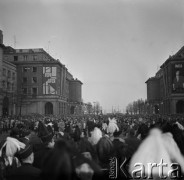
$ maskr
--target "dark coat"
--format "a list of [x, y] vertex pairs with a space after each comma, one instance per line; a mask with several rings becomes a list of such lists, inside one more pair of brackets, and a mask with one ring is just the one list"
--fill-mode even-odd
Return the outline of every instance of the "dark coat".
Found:
[[31, 164], [26, 163], [24, 164], [23, 162], [22, 166], [19, 167], [15, 169], [13, 169], [10, 171], [9, 172], [7, 175], [7, 180], [39, 180], [40, 178], [41, 170], [32, 166]]
[[50, 151], [51, 149], [47, 147], [42, 147], [42, 149], [41, 149], [34, 154], [34, 161], [33, 166], [40, 169], [42, 168], [43, 161], [45, 157]]
[[126, 152], [127, 145], [123, 142], [119, 141], [121, 140], [117, 138], [116, 140], [116, 137], [113, 141], [113, 144], [116, 152], [116, 156], [118, 159], [119, 163], [121, 163], [125, 160]]
[[133, 136], [131, 137], [129, 137], [125, 139], [125, 143], [127, 144], [127, 149], [126, 156], [129, 158], [131, 158], [133, 155], [137, 150], [141, 142], [140, 140]]

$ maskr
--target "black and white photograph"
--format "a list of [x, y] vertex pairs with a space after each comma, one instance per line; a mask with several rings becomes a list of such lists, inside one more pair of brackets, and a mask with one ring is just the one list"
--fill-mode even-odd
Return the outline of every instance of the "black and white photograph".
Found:
[[184, 0], [179, 0], [0, 0], [0, 180], [95, 180], [168, 179], [184, 179]]

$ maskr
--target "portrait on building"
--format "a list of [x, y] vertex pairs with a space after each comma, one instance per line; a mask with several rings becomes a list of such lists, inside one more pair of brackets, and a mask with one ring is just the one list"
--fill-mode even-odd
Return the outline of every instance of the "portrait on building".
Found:
[[43, 94], [57, 94], [56, 85], [56, 67], [43, 67]]
[[172, 92], [175, 93], [184, 93], [184, 63], [174, 63], [172, 66]]

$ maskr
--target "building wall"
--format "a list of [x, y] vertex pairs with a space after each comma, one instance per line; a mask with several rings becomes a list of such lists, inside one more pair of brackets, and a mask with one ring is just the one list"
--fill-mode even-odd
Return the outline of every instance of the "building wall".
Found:
[[[49, 54], [42, 49], [14, 49], [10, 47], [6, 47], [3, 55], [6, 62], [10, 62], [14, 64], [15, 68], [17, 68], [17, 93], [16, 91], [17, 99], [17, 114], [21, 113], [23, 115], [29, 113], [36, 113], [45, 114], [45, 106], [46, 102], [51, 102], [53, 105], [53, 114], [65, 114], [69, 112], [70, 105], [69, 99], [79, 102], [81, 102], [82, 97], [81, 89], [82, 83], [79, 81], [72, 83], [72, 98], [70, 98], [70, 92], [69, 94], [70, 86], [70, 81], [73, 80], [73, 75], [69, 73], [66, 67], [57, 60], [53, 59]], [[46, 68], [55, 69], [55, 76], [52, 72], [50, 73], [46, 73]], [[37, 94], [33, 96], [33, 88], [37, 88]], [[37, 68], [37, 72], [33, 72], [33, 68]], [[33, 82], [33, 78], [37, 78], [37, 82]], [[50, 87], [48, 92], [48, 86]], [[23, 70], [26, 69], [26, 72]]]
[[5, 61], [3, 61], [2, 67], [1, 82], [2, 88], [1, 95], [1, 103], [0, 112], [2, 115], [3, 103], [3, 99], [6, 97], [8, 97], [9, 101], [9, 110], [8, 114], [11, 115], [15, 115], [16, 111], [15, 106], [16, 102], [17, 84], [17, 75], [16, 66], [13, 64], [9, 62]]
[[159, 79], [150, 79], [149, 81], [148, 79], [147, 86], [147, 97], [148, 101], [152, 101], [160, 99], [160, 91], [159, 93], [160, 87], [160, 83]]
[[2, 70], [3, 66], [2, 68], [3, 64], [3, 49], [0, 44], [0, 116], [2, 113], [2, 102], [3, 98], [2, 89], [2, 79], [3, 73], [2, 75]]
[[[184, 114], [184, 88], [182, 84], [184, 83], [184, 47], [182, 47], [175, 55], [171, 56], [162, 64], [160, 68], [161, 68], [156, 74], [154, 78], [158, 77], [159, 75], [159, 85], [157, 88], [152, 81], [151, 83], [148, 78], [147, 85], [147, 92], [148, 100], [157, 100], [157, 102], [160, 106], [162, 110], [161, 114], [175, 114], [177, 113]], [[181, 79], [183, 83], [178, 83], [180, 84], [176, 85], [173, 84], [177, 84], [176, 79], [176, 72], [179, 71], [180, 77], [180, 81]], [[160, 97], [158, 101], [157, 99], [157, 93], [158, 93]], [[177, 89], [173, 87], [178, 86]]]
[[70, 101], [75, 102], [81, 102], [82, 100], [81, 96], [81, 92], [82, 88], [81, 90], [82, 83], [80, 81], [76, 80], [72, 80], [71, 82], [70, 80], [69, 89], [70, 94], [69, 92], [70, 100]]

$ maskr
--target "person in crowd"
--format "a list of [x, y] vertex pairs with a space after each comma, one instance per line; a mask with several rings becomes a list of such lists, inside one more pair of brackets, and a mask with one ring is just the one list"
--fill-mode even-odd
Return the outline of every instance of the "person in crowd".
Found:
[[81, 154], [78, 154], [77, 156], [73, 158], [73, 161], [75, 173], [74, 173], [76, 177], [76, 180], [90, 180], [95, 179], [95, 180], [99, 179], [102, 175], [101, 169], [100, 166], [91, 159], [87, 158], [89, 157], [85, 157]]
[[40, 178], [41, 170], [32, 166], [34, 159], [34, 154], [32, 148], [32, 147], [28, 142], [25, 147], [26, 148], [21, 148], [20, 151], [18, 151], [16, 156], [18, 157], [21, 163], [21, 165], [17, 168], [11, 169], [8, 173], [6, 178], [8, 179], [6, 180], [39, 180]]
[[90, 133], [90, 137], [88, 137], [88, 141], [93, 145], [96, 145], [98, 142], [102, 137], [102, 131], [97, 127], [95, 127]]
[[115, 156], [116, 158], [116, 154], [114, 146], [112, 142], [108, 137], [105, 136], [101, 138], [98, 142], [96, 146], [96, 151], [99, 162], [99, 164], [102, 169], [101, 169], [103, 173], [103, 177], [101, 178], [105, 179], [109, 179], [110, 162], [110, 159], [114, 158]]
[[79, 144], [78, 148], [79, 146], [79, 153], [83, 155], [85, 157], [91, 160], [97, 161], [97, 157], [96, 155], [94, 146], [85, 138], [82, 138], [79, 143], [78, 146]]
[[126, 149], [126, 157], [127, 159], [131, 158], [134, 153], [135, 153], [139, 146], [141, 142], [135, 135], [135, 130], [133, 129], [129, 129], [127, 138], [125, 138], [125, 142], [127, 146]]
[[41, 168], [42, 173], [41, 174], [41, 179], [44, 180], [59, 180], [61, 179], [70, 180], [74, 179], [74, 170], [72, 162], [72, 160], [70, 152], [72, 151], [68, 145], [62, 141], [61, 143], [59, 140], [54, 148], [49, 151], [43, 159], [43, 164]]
[[[171, 133], [164, 133], [159, 129], [155, 128], [150, 131], [149, 134], [143, 141], [140, 145], [138, 149], [134, 154], [131, 160], [129, 168], [129, 172], [132, 176], [132, 178], [136, 178], [140, 177], [143, 178], [148, 177], [146, 178], [152, 177], [152, 179], [158, 179], [166, 177], [170, 179], [171, 178], [172, 179], [174, 174], [168, 174], [168, 173], [173, 171], [173, 168], [172, 163], [178, 164], [181, 171], [184, 172], [184, 158], [180, 151], [180, 150]], [[141, 171], [135, 173], [137, 168], [134, 164], [138, 162], [144, 167], [144, 177], [141, 177]], [[147, 164], [153, 164], [153, 163], [158, 165], [160, 164], [166, 164], [166, 166], [164, 165], [164, 167], [160, 168], [160, 166], [154, 166], [156, 167], [150, 169], [150, 166]]]
[[111, 139], [112, 141], [113, 139], [113, 134], [116, 130], [118, 133], [119, 129], [119, 128], [117, 124], [117, 120], [114, 118], [110, 119], [112, 118], [109, 118], [109, 123], [107, 127], [107, 133]]
[[20, 162], [19, 161], [15, 156], [15, 155], [21, 148], [25, 148], [25, 144], [21, 142], [16, 139], [11, 137], [7, 137], [6, 140], [1, 143], [0, 152], [0, 165], [1, 163], [0, 170], [1, 174], [0, 172], [1, 179], [4, 179], [6, 175], [11, 170], [16, 168], [20, 166]]
[[44, 123], [40, 121], [38, 127], [38, 136], [41, 138], [42, 142], [42, 146], [35, 154], [35, 160], [33, 164], [33, 166], [38, 167], [36, 168], [41, 168], [43, 161], [44, 156], [46, 156], [49, 151], [53, 148], [55, 143], [53, 138], [53, 134], [47, 130], [47, 128]]

